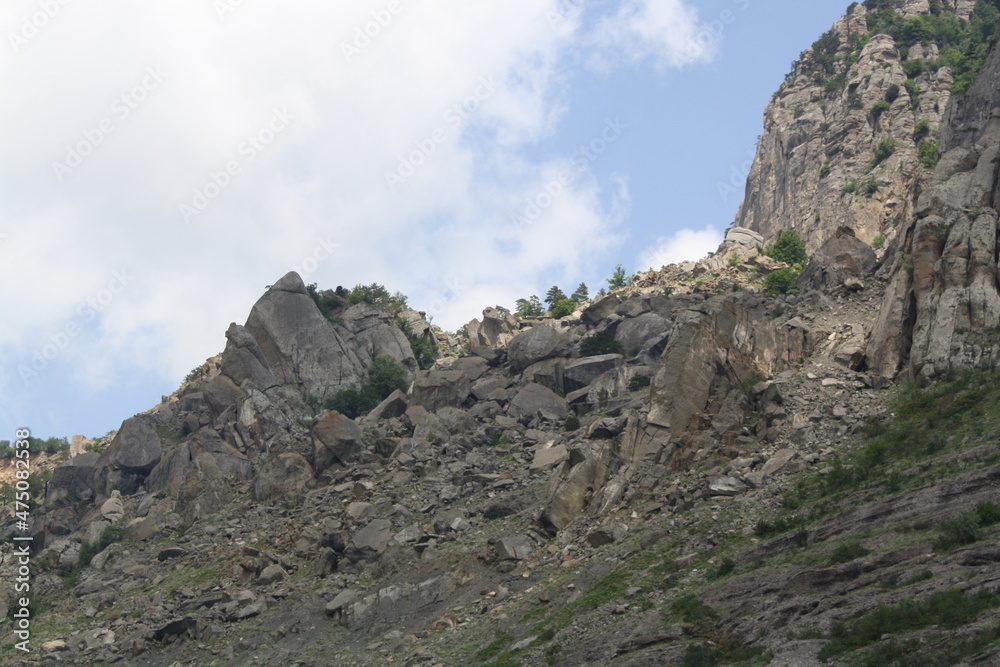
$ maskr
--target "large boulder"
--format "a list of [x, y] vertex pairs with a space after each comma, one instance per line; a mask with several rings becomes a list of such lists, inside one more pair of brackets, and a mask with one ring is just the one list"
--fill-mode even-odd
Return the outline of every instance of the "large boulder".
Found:
[[255, 341], [268, 369], [280, 384], [298, 388], [303, 392], [322, 401], [351, 386], [365, 384], [371, 359], [367, 350], [359, 348], [351, 342], [349, 332], [336, 326], [324, 316], [308, 293], [298, 273], [290, 272], [270, 288], [253, 307], [245, 326]]
[[108, 497], [116, 489], [125, 495], [131, 495], [138, 491], [149, 474], [159, 462], [163, 454], [163, 444], [149, 417], [139, 415], [124, 422], [96, 464], [95, 481], [95, 489], [99, 497]]
[[872, 275], [877, 263], [876, 253], [869, 245], [856, 238], [853, 232], [847, 228], [841, 228], [834, 236], [825, 241], [818, 251], [813, 254], [808, 265], [799, 278], [798, 285], [800, 290], [810, 289], [829, 290], [843, 286], [849, 278], [863, 280]]
[[72, 458], [55, 469], [52, 477], [46, 486], [46, 494], [45, 505], [48, 510], [72, 503], [74, 498], [82, 499], [88, 497], [93, 493], [95, 474], [100, 456], [95, 453], [84, 453]]
[[267, 502], [280, 500], [296, 504], [303, 494], [315, 484], [313, 469], [306, 458], [297, 453], [285, 453], [269, 460], [259, 475], [254, 488], [254, 498], [260, 501]]
[[551, 327], [545, 326], [539, 326], [522, 333], [513, 338], [508, 345], [508, 358], [512, 370], [519, 372], [540, 361], [555, 357], [568, 357], [572, 352], [572, 341], [569, 336]]
[[444, 407], [460, 407], [468, 398], [471, 392], [471, 383], [467, 375], [462, 371], [441, 371], [432, 370], [418, 372], [414, 379], [411, 394], [411, 404], [420, 406], [432, 412]]
[[466, 327], [469, 339], [471, 352], [475, 355], [491, 360], [496, 358], [496, 349], [505, 348], [518, 331], [518, 322], [508, 311], [504, 311], [493, 308], [488, 308], [483, 311], [483, 321], [474, 318]]
[[314, 468], [318, 475], [333, 464], [347, 464], [356, 458], [365, 451], [363, 434], [360, 428], [348, 417], [337, 412], [328, 412], [313, 428], [313, 434], [315, 438], [315, 447]]
[[658, 359], [664, 348], [672, 326], [668, 320], [660, 315], [652, 312], [647, 312], [633, 318], [627, 319], [619, 324], [615, 331], [615, 339], [622, 347], [629, 356], [644, 355], [649, 362]]
[[610, 294], [598, 299], [583, 311], [581, 317], [584, 323], [592, 326], [596, 326], [614, 314], [622, 303], [619, 297], [613, 294]]
[[341, 316], [344, 327], [353, 334], [355, 345], [363, 351], [367, 357], [373, 359], [377, 356], [388, 356], [401, 363], [414, 357], [409, 341], [405, 335], [395, 324], [392, 314], [374, 305], [363, 303], [359, 303], [347, 309]]
[[530, 383], [519, 392], [511, 402], [510, 410], [515, 417], [526, 420], [538, 417], [551, 421], [561, 421], [567, 417], [569, 410], [565, 399], [559, 396], [546, 387], [535, 383]]
[[220, 363], [222, 376], [229, 378], [234, 385], [238, 386], [247, 380], [251, 381], [258, 390], [265, 391], [278, 385], [278, 381], [270, 370], [268, 361], [260, 349], [253, 335], [245, 327], [232, 323], [226, 333], [227, 344]]
[[588, 386], [597, 378], [606, 372], [623, 365], [624, 359], [620, 354], [609, 354], [573, 360], [567, 364], [563, 372], [563, 383], [566, 392], [572, 392]]

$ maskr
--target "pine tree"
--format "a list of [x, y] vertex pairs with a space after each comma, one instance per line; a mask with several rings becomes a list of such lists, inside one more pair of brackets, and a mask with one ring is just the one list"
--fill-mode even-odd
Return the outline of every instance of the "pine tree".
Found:
[[569, 297], [573, 300], [578, 303], [585, 301], [589, 299], [589, 291], [587, 286], [585, 283], [581, 282], [574, 293]]
[[558, 286], [552, 286], [548, 291], [545, 298], [545, 303], [551, 308], [555, 306], [559, 302], [566, 299], [566, 296]]

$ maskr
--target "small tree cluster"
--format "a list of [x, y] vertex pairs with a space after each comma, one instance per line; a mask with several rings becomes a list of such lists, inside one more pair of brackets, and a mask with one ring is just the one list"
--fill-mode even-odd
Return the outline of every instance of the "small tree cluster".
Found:
[[800, 264], [804, 266], [808, 261], [805, 243], [795, 230], [785, 230], [773, 244], [768, 245], [765, 249], [764, 254], [772, 258], [790, 265]]
[[369, 371], [369, 381], [365, 384], [340, 391], [332, 398], [327, 400], [323, 405], [325, 409], [334, 410], [353, 419], [368, 413], [395, 390], [405, 390], [407, 386], [407, 371], [394, 358], [385, 355], [375, 357]]

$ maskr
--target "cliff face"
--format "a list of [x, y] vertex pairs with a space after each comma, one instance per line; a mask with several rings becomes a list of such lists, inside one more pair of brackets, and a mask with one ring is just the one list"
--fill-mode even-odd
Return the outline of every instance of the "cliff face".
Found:
[[[929, 175], [918, 159], [919, 144], [940, 129], [954, 81], [951, 68], [923, 69], [913, 63], [931, 61], [939, 56], [936, 44], [915, 44], [904, 50], [890, 35], [872, 33], [868, 26], [868, 10], [863, 3], [857, 5], [804, 54], [774, 96], [764, 115], [764, 129], [734, 226], [755, 230], [772, 242], [783, 230], [796, 229], [813, 252], [841, 226], [851, 227], [860, 239], [869, 243], [881, 235], [891, 241], [914, 208], [919, 191]], [[905, 18], [930, 13], [927, 0], [912, 0], [899, 10]], [[876, 161], [876, 148], [896, 142], [890, 156]], [[927, 123], [929, 135], [915, 129], [922, 120]], [[972, 11], [969, 3], [961, 3], [960, 14]]]
[[1000, 51], [994, 43], [978, 81], [949, 108], [943, 138], [944, 152], [928, 186], [920, 195], [912, 218], [902, 227], [898, 252], [889, 272], [890, 284], [879, 318], [874, 324], [868, 351], [872, 370], [885, 377], [922, 375], [933, 377], [965, 368], [995, 365], [1000, 358], [1000, 288], [998, 284], [998, 208], [1000, 204]]

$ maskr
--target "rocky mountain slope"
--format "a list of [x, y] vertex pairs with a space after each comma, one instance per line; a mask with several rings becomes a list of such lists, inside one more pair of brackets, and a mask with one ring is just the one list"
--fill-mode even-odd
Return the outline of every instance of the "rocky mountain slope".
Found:
[[[802, 58], [765, 113], [765, 130], [737, 223], [712, 258], [634, 276], [630, 285], [580, 305], [570, 317], [522, 319], [489, 307], [457, 340], [432, 329], [420, 314], [375, 289], [318, 291], [290, 272], [261, 295], [244, 324], [230, 326], [224, 353], [201, 366], [175, 394], [56, 469], [33, 513], [32, 637], [35, 653], [16, 653], [10, 620], [19, 602], [0, 590], [5, 664], [266, 665], [648, 665], [995, 664], [1000, 658], [1000, 588], [995, 577], [1000, 519], [1000, 377], [996, 374], [1000, 49], [993, 48], [974, 65], [956, 55], [979, 53], [967, 26], [985, 26], [991, 2], [871, 0], [856, 5]], [[812, 256], [792, 291], [771, 278], [799, 273], [764, 252], [787, 229], [799, 232]], [[4, 514], [0, 570], [13, 568], [13, 517]]]

